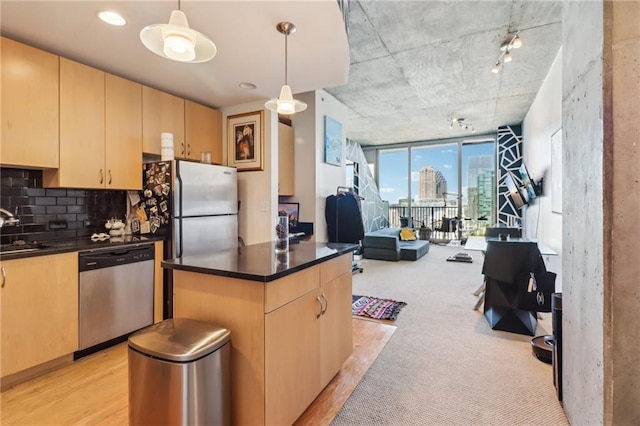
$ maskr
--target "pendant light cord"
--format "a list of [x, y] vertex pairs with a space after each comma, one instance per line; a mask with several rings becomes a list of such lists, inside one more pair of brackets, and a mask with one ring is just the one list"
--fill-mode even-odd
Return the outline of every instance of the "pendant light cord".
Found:
[[288, 83], [288, 75], [287, 71], [288, 57], [288, 34], [285, 33], [285, 85], [289, 84]]

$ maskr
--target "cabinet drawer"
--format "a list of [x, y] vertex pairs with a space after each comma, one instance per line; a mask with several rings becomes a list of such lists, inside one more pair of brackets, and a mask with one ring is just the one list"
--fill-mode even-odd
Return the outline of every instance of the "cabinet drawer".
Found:
[[265, 284], [265, 313], [268, 313], [289, 302], [315, 289], [319, 288], [319, 284], [320, 270], [319, 266], [314, 266], [296, 273]]
[[347, 272], [351, 271], [352, 261], [352, 254], [348, 253], [320, 264], [320, 282], [324, 284]]

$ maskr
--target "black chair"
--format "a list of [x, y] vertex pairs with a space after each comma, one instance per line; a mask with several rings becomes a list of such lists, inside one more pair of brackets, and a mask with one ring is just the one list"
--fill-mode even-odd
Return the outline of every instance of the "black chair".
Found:
[[484, 314], [492, 329], [507, 331], [520, 334], [534, 335], [537, 324], [537, 313], [520, 309], [516, 305], [519, 293], [527, 289], [515, 284], [518, 276], [524, 273], [546, 271], [544, 261], [535, 242], [522, 242], [488, 241], [482, 271], [485, 277], [484, 304]]
[[[487, 227], [485, 230], [485, 238], [496, 238], [502, 235], [506, 234], [513, 238], [521, 238], [521, 229], [512, 227]], [[474, 310], [478, 309], [484, 301], [486, 282], [484, 281], [479, 287], [473, 294], [479, 298], [474, 306]]]
[[506, 234], [513, 238], [521, 238], [521, 232], [520, 228], [504, 227], [487, 227], [485, 230], [485, 237], [497, 237], [501, 234]]

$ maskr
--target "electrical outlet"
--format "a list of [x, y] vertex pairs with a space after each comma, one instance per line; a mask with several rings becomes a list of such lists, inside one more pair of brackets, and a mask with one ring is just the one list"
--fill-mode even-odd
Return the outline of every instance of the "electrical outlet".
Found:
[[260, 211], [265, 212], [269, 211], [268, 210], [268, 202], [265, 200], [264, 200], [260, 202]]

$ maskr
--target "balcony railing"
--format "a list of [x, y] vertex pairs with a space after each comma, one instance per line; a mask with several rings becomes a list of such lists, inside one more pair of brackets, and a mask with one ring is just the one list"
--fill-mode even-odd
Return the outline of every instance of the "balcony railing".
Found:
[[458, 206], [413, 206], [410, 208], [406, 206], [389, 205], [388, 218], [389, 216], [389, 227], [401, 227], [401, 218], [412, 218], [410, 225], [414, 228], [420, 228], [423, 224], [427, 227], [431, 229], [430, 239], [434, 241], [448, 241], [454, 239], [461, 239], [464, 235], [484, 235], [484, 227], [480, 228], [476, 221], [464, 220], [462, 229], [460, 229], [460, 222], [456, 223], [454, 228], [451, 226], [447, 226], [447, 221], [443, 226], [443, 218], [450, 219], [455, 219], [458, 215]]

